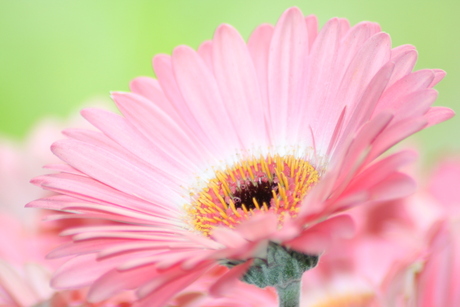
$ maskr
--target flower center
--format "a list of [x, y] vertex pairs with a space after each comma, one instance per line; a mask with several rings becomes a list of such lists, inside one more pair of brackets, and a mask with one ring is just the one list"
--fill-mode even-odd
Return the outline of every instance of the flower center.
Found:
[[253, 158], [241, 161], [235, 165], [223, 171], [216, 171], [214, 178], [210, 180], [206, 187], [197, 193], [192, 195], [192, 203], [186, 208], [192, 223], [193, 228], [207, 235], [217, 226], [226, 226], [232, 228], [258, 211], [268, 211], [277, 213], [281, 224], [284, 214], [295, 217], [299, 209], [300, 202], [311, 188], [319, 179], [319, 175], [316, 169], [306, 160], [290, 155], [284, 156], [270, 155], [266, 157]]
[[315, 307], [364, 307], [369, 306], [369, 304], [373, 302], [374, 298], [374, 294], [370, 293], [362, 293], [360, 294], [356, 294], [354, 295], [350, 294], [348, 295], [346, 294], [329, 298], [317, 304], [312, 305]]

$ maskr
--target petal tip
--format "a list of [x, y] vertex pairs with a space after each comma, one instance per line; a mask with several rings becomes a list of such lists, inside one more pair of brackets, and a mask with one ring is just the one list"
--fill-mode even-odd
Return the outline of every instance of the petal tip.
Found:
[[288, 8], [280, 17], [278, 21], [278, 24], [281, 24], [285, 22], [304, 22], [304, 16], [301, 10], [297, 7], [290, 7], [292, 8]]
[[299, 7], [294, 6], [285, 10], [282, 16], [286, 16], [299, 15], [303, 16], [303, 14]]

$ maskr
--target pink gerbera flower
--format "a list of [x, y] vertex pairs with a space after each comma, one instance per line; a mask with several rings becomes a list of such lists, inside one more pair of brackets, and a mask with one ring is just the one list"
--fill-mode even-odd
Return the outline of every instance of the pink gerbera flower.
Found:
[[[44, 172], [41, 167], [45, 161], [58, 161], [47, 149], [51, 140], [59, 136], [63, 125], [52, 119], [46, 119], [34, 127], [32, 134], [28, 136], [25, 142], [20, 144], [15, 144], [12, 140], [0, 138], [0, 307], [21, 307], [42, 306], [59, 307], [80, 306], [129, 307], [133, 301], [133, 295], [129, 293], [122, 293], [96, 305], [87, 303], [86, 298], [87, 289], [55, 291], [49, 285], [51, 277], [51, 271], [56, 269], [63, 260], [47, 260], [46, 256], [50, 251], [66, 241], [56, 235], [63, 229], [70, 227], [66, 222], [71, 221], [73, 226], [89, 224], [94, 220], [64, 220], [51, 224], [39, 223], [43, 216], [50, 213], [43, 210], [30, 210], [24, 211], [22, 204], [35, 198], [50, 195], [48, 191], [41, 190], [26, 184], [31, 177]], [[80, 120], [71, 122], [74, 124], [81, 125]]]
[[[460, 161], [458, 157], [444, 158], [430, 175], [427, 186], [424, 191], [423, 198], [417, 199], [412, 208], [417, 211], [420, 222], [420, 232], [424, 235], [426, 243], [426, 249], [425, 253], [413, 260], [414, 264], [405, 266], [401, 264], [401, 270], [388, 282], [393, 285], [405, 285], [393, 290], [390, 304], [394, 302], [405, 302], [408, 307], [420, 307], [441, 306], [452, 307], [460, 305], [460, 294], [458, 290], [460, 286], [460, 196], [457, 186], [460, 179]], [[412, 280], [408, 284], [401, 281]], [[411, 293], [411, 298], [406, 294]]]
[[[338, 233], [345, 234], [352, 229], [351, 221], [338, 213], [355, 205], [401, 197], [411, 192], [414, 186], [410, 177], [399, 172], [398, 168], [415, 157], [411, 152], [400, 152], [377, 161], [378, 157], [390, 147], [413, 133], [451, 117], [454, 113], [447, 108], [431, 107], [438, 94], [432, 87], [445, 75], [441, 70], [423, 70], [412, 72], [417, 56], [416, 48], [406, 45], [391, 49], [390, 37], [374, 23], [364, 22], [351, 27], [345, 19], [332, 18], [319, 32], [316, 16], [304, 17], [296, 7], [286, 11], [275, 26], [265, 24], [258, 27], [246, 43], [235, 29], [226, 24], [218, 28], [212, 41], [204, 42], [197, 51], [185, 46], [177, 47], [171, 56], [159, 55], [154, 58], [153, 64], [158, 80], [142, 77], [131, 82], [132, 93], [113, 93], [113, 98], [122, 115], [95, 109], [83, 110], [82, 115], [100, 131], [65, 130], [68, 139], [56, 142], [51, 150], [67, 164], [54, 166], [59, 173], [35, 178], [34, 183], [61, 195], [34, 201], [27, 206], [59, 210], [68, 213], [54, 218], [95, 218], [121, 222], [125, 224], [74, 228], [64, 232], [75, 241], [54, 251], [52, 257], [75, 255], [56, 272], [52, 285], [58, 288], [74, 288], [90, 286], [89, 300], [95, 302], [103, 300], [124, 289], [135, 289], [142, 306], [162, 306], [174, 295], [211, 269], [223, 264], [232, 268], [211, 287], [212, 294], [220, 294], [238, 277], [262, 287], [268, 285], [277, 287], [282, 305], [287, 299], [284, 295], [300, 292], [287, 285], [298, 285], [303, 271], [316, 264], [316, 256], [307, 255], [321, 253]], [[270, 271], [272, 261], [299, 269], [282, 268], [269, 277], [280, 284], [258, 279], [262, 271]], [[291, 277], [282, 275], [295, 271]]]

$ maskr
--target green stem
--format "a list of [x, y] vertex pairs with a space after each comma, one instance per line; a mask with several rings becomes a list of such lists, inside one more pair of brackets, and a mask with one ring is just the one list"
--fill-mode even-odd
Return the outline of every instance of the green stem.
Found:
[[[318, 259], [318, 255], [310, 255], [301, 253], [270, 241], [267, 250], [267, 254], [265, 258], [254, 258], [251, 266], [241, 278], [244, 282], [258, 286], [260, 288], [264, 288], [268, 286], [272, 286], [276, 288], [278, 293], [280, 307], [299, 307], [300, 296], [301, 292], [301, 279], [304, 272], [316, 266]], [[226, 260], [222, 264], [231, 268], [244, 262], [240, 260]]]
[[300, 302], [301, 288], [301, 281], [302, 280], [298, 279], [296, 280], [292, 280], [286, 285], [277, 285], [276, 287], [279, 299], [279, 307], [299, 307]]

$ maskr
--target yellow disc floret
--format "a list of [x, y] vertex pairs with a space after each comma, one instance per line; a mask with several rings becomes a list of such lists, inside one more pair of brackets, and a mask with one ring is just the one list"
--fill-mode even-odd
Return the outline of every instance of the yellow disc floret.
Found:
[[307, 160], [290, 155], [286, 156], [270, 155], [266, 157], [257, 157], [244, 160], [225, 170], [215, 172], [215, 177], [209, 181], [206, 187], [192, 196], [192, 202], [187, 209], [193, 228], [207, 235], [215, 226], [226, 226], [232, 228], [258, 211], [270, 211], [279, 215], [281, 224], [285, 214], [295, 217], [299, 209], [299, 204], [319, 178], [318, 172]]

